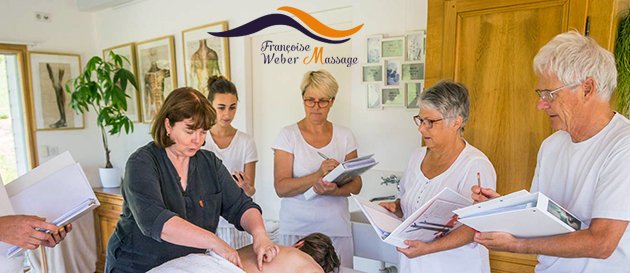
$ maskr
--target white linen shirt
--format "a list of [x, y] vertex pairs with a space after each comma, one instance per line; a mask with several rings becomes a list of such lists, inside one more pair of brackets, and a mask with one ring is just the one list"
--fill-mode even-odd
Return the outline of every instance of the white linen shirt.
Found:
[[[495, 189], [496, 185], [496, 173], [489, 159], [478, 149], [467, 143], [465, 147], [450, 167], [439, 175], [431, 179], [426, 178], [420, 167], [427, 151], [427, 147], [421, 147], [415, 150], [410, 159], [405, 173], [400, 182], [400, 194], [401, 206], [405, 219], [411, 214], [444, 189], [448, 187], [471, 200], [471, 187], [477, 184], [477, 173], [479, 173], [482, 187]], [[453, 272], [474, 273], [490, 273], [488, 250], [475, 242], [458, 248], [430, 254], [410, 259], [403, 255], [399, 254], [401, 272], [449, 273]]]
[[[295, 196], [281, 198], [279, 233], [283, 235], [297, 235], [304, 236], [314, 232], [320, 232], [329, 236], [347, 237], [351, 236], [350, 218], [347, 197], [333, 196], [317, 196], [310, 200], [306, 200], [302, 193]], [[283, 128], [274, 143], [271, 149], [284, 151], [293, 154], [292, 176], [296, 178], [312, 174], [318, 170], [324, 159], [316, 152], [320, 152], [342, 163], [348, 154], [356, 150], [356, 143], [353, 133], [347, 128], [334, 125], [331, 142], [322, 148], [318, 149], [308, 144], [301, 133], [296, 123]]]
[[[536, 169], [532, 185], [531, 192], [539, 192], [543, 193], [576, 216], [589, 226], [593, 218], [601, 218], [630, 221], [630, 121], [619, 114], [615, 114], [610, 123], [594, 136], [582, 142], [574, 143], [567, 132], [559, 131], [553, 134], [544, 141], [539, 150]], [[580, 258], [563, 258], [541, 255], [537, 256], [539, 263], [536, 267], [536, 272], [540, 273], [581, 272], [630, 272], [630, 225], [628, 225], [617, 247], [611, 256], [606, 259]]]

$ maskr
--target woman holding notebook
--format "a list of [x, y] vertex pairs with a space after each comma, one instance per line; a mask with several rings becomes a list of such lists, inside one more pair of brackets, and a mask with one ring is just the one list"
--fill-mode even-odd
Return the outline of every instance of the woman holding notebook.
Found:
[[[409, 161], [406, 172], [400, 183], [400, 198], [393, 202], [383, 202], [382, 206], [401, 217], [407, 217], [442, 190], [447, 187], [465, 196], [470, 196], [470, 188], [479, 183], [484, 187], [495, 188], [496, 182], [496, 175], [492, 164], [482, 152], [465, 141], [463, 137], [463, 130], [469, 114], [469, 101], [467, 89], [462, 84], [446, 81], [442, 81], [422, 93], [419, 103], [420, 107], [419, 114], [413, 117], [425, 144], [414, 151]], [[445, 236], [430, 243], [419, 241], [404, 241], [410, 247], [397, 249], [404, 255], [400, 255], [400, 272], [457, 272], [490, 273], [488, 252], [484, 247], [473, 243], [474, 230], [466, 226], [461, 226]]]
[[[361, 177], [356, 177], [350, 182], [339, 187], [334, 183], [323, 181], [323, 177], [337, 166], [341, 162], [357, 157], [356, 141], [350, 129], [332, 124], [327, 118], [338, 90], [338, 85], [334, 77], [324, 70], [306, 72], [301, 85], [301, 91], [304, 107], [305, 117], [296, 123], [283, 128], [272, 146], [274, 153], [274, 184], [276, 192], [281, 199], [279, 240], [281, 244], [292, 245], [302, 237], [314, 232], [320, 232], [331, 237], [334, 246], [341, 259], [341, 266], [352, 267], [353, 251], [347, 196], [351, 194], [358, 194], [362, 186]], [[307, 201], [303, 194], [311, 188], [319, 195]]]

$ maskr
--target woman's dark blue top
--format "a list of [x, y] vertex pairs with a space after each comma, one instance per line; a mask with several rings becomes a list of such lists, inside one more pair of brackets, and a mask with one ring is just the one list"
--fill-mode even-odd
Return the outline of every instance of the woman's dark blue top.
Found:
[[174, 216], [178, 216], [208, 231], [215, 232], [221, 215], [241, 231], [240, 220], [245, 211], [251, 208], [261, 209], [235, 183], [221, 161], [211, 151], [199, 150], [189, 161], [187, 188], [183, 190], [175, 168], [167, 156], [166, 151], [152, 142], [135, 151], [128, 160], [122, 185], [123, 205], [123, 212], [109, 241], [107, 249], [106, 272], [145, 272], [167, 261], [193, 253], [202, 253], [206, 250], [172, 244], [161, 239], [161, 233], [165, 222]]

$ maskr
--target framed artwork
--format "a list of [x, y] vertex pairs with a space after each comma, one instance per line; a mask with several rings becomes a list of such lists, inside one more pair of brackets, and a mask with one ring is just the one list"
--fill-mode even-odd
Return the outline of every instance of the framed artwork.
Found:
[[32, 103], [34, 111], [34, 115], [36, 130], [80, 129], [84, 128], [84, 115], [73, 110], [70, 105], [70, 96], [66, 89], [66, 84], [72, 88], [71, 81], [79, 76], [81, 72], [80, 59], [80, 55], [74, 54], [43, 52], [29, 52], [31, 80], [32, 78], [33, 98]]
[[186, 85], [194, 88], [200, 91], [206, 96], [208, 96], [207, 81], [210, 76], [218, 75], [222, 75], [229, 79], [230, 77], [229, 46], [227, 37], [214, 37], [207, 32], [219, 32], [228, 30], [228, 25], [227, 21], [223, 21], [193, 28], [182, 31], [182, 45], [184, 56], [184, 69]]
[[157, 112], [161, 107], [165, 99], [170, 92], [177, 87], [177, 76], [175, 64], [174, 45], [174, 40], [173, 36], [166, 36], [140, 42], [136, 46], [136, 53], [138, 60], [138, 81], [140, 92], [140, 96], [143, 122], [150, 123]]
[[384, 66], [384, 70], [383, 74], [385, 75], [385, 85], [388, 86], [398, 86], [400, 82], [401, 78], [401, 63], [402, 63], [401, 59], [390, 59], [384, 61], [385, 65]]
[[383, 58], [403, 58], [405, 49], [404, 37], [396, 37], [392, 38], [383, 38], [381, 41], [381, 51], [382, 49], [381, 56]]
[[366, 101], [368, 110], [381, 110], [382, 108], [381, 93], [381, 85], [379, 84], [367, 84], [366, 87], [367, 94], [366, 95], [367, 99]]
[[406, 60], [409, 61], [419, 61], [424, 62], [426, 54], [426, 32], [422, 30], [417, 32], [410, 33], [406, 35], [406, 49], [407, 53]]
[[424, 63], [420, 62], [409, 62], [407, 63], [403, 63], [402, 66], [402, 81], [423, 80], [424, 78]]
[[382, 82], [383, 80], [383, 65], [381, 64], [373, 64], [371, 65], [364, 65], [362, 68], [362, 82], [365, 83]]
[[381, 89], [382, 93], [381, 95], [382, 99], [382, 105], [385, 106], [400, 106], [400, 107], [404, 106], [405, 98], [404, 96], [398, 87], [392, 88], [394, 87], [384, 87]]
[[[128, 62], [123, 61], [123, 68], [124, 68], [132, 72], [136, 77], [137, 82], [139, 85], [139, 79], [137, 71], [137, 64], [135, 48], [135, 44], [131, 43], [116, 46], [109, 48], [103, 50], [103, 59], [107, 61], [112, 61], [108, 53], [112, 51], [115, 53], [127, 59]], [[134, 122], [141, 122], [141, 111], [140, 102], [138, 98], [138, 90], [135, 90], [132, 85], [128, 85], [125, 91], [126, 95], [128, 95], [126, 115]], [[140, 88], [140, 85], [137, 86]]]
[[373, 35], [375, 36], [370, 36], [367, 38], [366, 53], [367, 59], [367, 63], [380, 63], [381, 57], [381, 43], [382, 35]]
[[418, 81], [416, 82], [408, 82], [404, 84], [405, 90], [406, 103], [405, 104], [407, 109], [419, 109], [420, 96], [424, 88], [424, 81]]

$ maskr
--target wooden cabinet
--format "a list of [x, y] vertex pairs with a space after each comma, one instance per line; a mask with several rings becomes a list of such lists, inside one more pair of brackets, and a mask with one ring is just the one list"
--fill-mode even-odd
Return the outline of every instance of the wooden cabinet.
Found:
[[[539, 49], [557, 34], [573, 29], [584, 33], [587, 28], [587, 17], [590, 25], [589, 32], [604, 48], [613, 49], [618, 13], [629, 1], [623, 0], [428, 0], [428, 9], [426, 73], [426, 87], [430, 86], [443, 79], [449, 79], [464, 83], [469, 89], [471, 106], [469, 120], [465, 127], [465, 138], [489, 157], [497, 172], [497, 191], [504, 194], [523, 189], [529, 189], [535, 169], [537, 153], [541, 142], [552, 133], [547, 115], [535, 108], [538, 98], [534, 92], [537, 80], [532, 68], [532, 60]], [[536, 261], [533, 255], [520, 255], [504, 253], [491, 253], [491, 265], [493, 272], [533, 272]]]
[[94, 220], [96, 233], [97, 251], [97, 255], [96, 272], [103, 273], [105, 264], [107, 245], [109, 239], [115, 228], [122, 211], [122, 207], [123, 199], [121, 193], [120, 188], [94, 188], [94, 191], [101, 205], [94, 212]]

